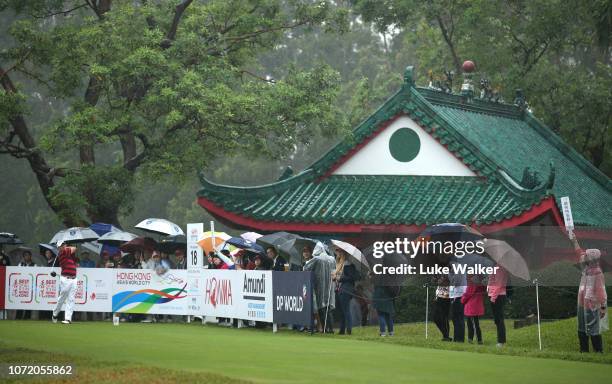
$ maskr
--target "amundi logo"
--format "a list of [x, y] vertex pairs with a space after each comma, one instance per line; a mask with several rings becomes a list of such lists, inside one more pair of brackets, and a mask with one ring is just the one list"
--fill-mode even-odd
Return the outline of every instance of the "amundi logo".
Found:
[[265, 274], [261, 274], [261, 278], [253, 277], [249, 277], [246, 273], [245, 275], [243, 285], [243, 293], [260, 294], [265, 294], [266, 287], [265, 280]]

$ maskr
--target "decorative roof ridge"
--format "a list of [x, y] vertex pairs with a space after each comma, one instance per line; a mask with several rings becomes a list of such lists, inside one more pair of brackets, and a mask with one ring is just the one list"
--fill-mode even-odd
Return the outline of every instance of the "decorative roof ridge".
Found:
[[260, 195], [277, 192], [283, 190], [283, 191], [297, 184], [301, 184], [307, 181], [312, 181], [316, 176], [313, 170], [309, 168], [303, 171], [298, 174], [282, 180], [267, 184], [254, 186], [234, 186], [215, 183], [209, 180], [205, 177], [204, 172], [200, 172], [199, 176], [202, 187], [198, 192], [198, 196], [206, 195], [207, 192], [214, 192], [227, 194], [236, 196], [249, 195], [247, 196]]
[[330, 179], [337, 179], [358, 180], [374, 178], [395, 180], [400, 179], [417, 179], [421, 178], [425, 179], [440, 179], [449, 182], [475, 182], [482, 183], [486, 182], [483, 177], [448, 175], [404, 175], [386, 174], [382, 175], [378, 174], [357, 174], [353, 175], [349, 174], [335, 174], [328, 177]]
[[[410, 88], [410, 100], [416, 103], [420, 107], [425, 109], [431, 117], [430, 120], [438, 125], [438, 127], [432, 126], [431, 121], [423, 128], [428, 132], [471, 169], [479, 171], [482, 176], [488, 176], [494, 173], [500, 166], [479, 150], [472, 142], [461, 134], [454, 126], [453, 122], [448, 120], [439, 114], [434, 108], [433, 104], [428, 101], [416, 88]], [[457, 142], [468, 150], [469, 154], [462, 153], [456, 146]], [[477, 161], [469, 161], [465, 158], [471, 154]], [[438, 132], [440, 128], [447, 128], [451, 129], [444, 129], [445, 133]], [[443, 137], [439, 136], [448, 136], [449, 133], [453, 138]]]
[[523, 119], [523, 112], [517, 105], [485, 100], [477, 98], [473, 98], [470, 102], [466, 102], [462, 95], [453, 93], [448, 93], [424, 87], [417, 86], [415, 89], [432, 104], [447, 106], [471, 111], [503, 117], [517, 119]]
[[610, 192], [612, 192], [612, 180], [600, 170], [564, 141], [551, 129], [545, 124], [538, 119], [531, 113], [526, 112], [524, 120], [532, 127], [546, 140], [558, 149], [562, 153], [569, 158], [584, 172]]
[[527, 188], [515, 179], [506, 171], [500, 168], [497, 172], [495, 179], [497, 179], [508, 188], [509, 191], [515, 195], [523, 198], [540, 200], [553, 194], [552, 190], [554, 183], [556, 174], [553, 162], [551, 161], [549, 165], [550, 167], [550, 171], [547, 179], [540, 184], [532, 188]]

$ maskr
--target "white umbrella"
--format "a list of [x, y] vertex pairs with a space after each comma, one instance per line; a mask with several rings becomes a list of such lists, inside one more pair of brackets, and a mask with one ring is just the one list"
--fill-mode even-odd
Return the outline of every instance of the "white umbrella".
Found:
[[264, 236], [260, 234], [255, 232], [247, 232], [240, 235], [243, 239], [248, 240], [254, 243], [255, 243], [258, 238]]
[[97, 241], [99, 243], [113, 245], [119, 245], [130, 241], [138, 237], [137, 235], [128, 232], [120, 231], [113, 231], [105, 234], [100, 237]]
[[100, 255], [102, 251], [103, 244], [100, 243], [96, 241], [92, 242], [86, 242], [81, 245], [84, 249], [97, 255]]
[[89, 228], [85, 227], [74, 227], [64, 230], [60, 231], [51, 239], [50, 244], [56, 244], [59, 246], [65, 243], [80, 243], [92, 241], [98, 239], [99, 237], [94, 231]]
[[166, 235], [184, 235], [184, 233], [180, 227], [176, 224], [164, 219], [153, 218], [149, 218], [144, 220], [134, 227], [141, 229], [145, 231]]
[[337, 247], [343, 250], [348, 254], [355, 260], [367, 268], [368, 264], [364, 256], [361, 251], [351, 244], [342, 241], [336, 240], [331, 240], [332, 244]]
[[49, 242], [50, 245], [56, 246], [58, 243], [63, 237], [66, 230], [61, 230], [55, 234]]

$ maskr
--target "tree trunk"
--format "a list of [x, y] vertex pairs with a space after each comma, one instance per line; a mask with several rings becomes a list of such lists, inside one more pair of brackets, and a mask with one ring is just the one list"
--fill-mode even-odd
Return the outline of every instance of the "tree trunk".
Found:
[[[70, 207], [64, 204], [53, 201], [50, 197], [51, 189], [55, 186], [54, 177], [60, 177], [65, 175], [63, 169], [57, 169], [50, 167], [40, 152], [22, 114], [16, 114], [8, 119], [23, 148], [11, 154], [16, 157], [21, 158], [25, 157], [28, 161], [32, 170], [35, 174], [38, 183], [42, 193], [49, 206], [58, 216], [67, 227], [78, 226], [84, 224], [72, 215], [66, 215], [65, 213], [70, 211]], [[17, 93], [16, 89], [7, 73], [0, 66], [0, 82], [6, 93], [13, 94]]]

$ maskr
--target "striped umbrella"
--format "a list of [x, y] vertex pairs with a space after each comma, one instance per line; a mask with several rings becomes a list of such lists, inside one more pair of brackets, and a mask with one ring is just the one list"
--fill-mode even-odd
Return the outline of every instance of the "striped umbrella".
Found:
[[213, 251], [217, 248], [219, 248], [223, 243], [231, 238], [231, 236], [224, 232], [216, 232], [208, 231], [203, 233], [203, 235], [197, 243], [206, 253]]

